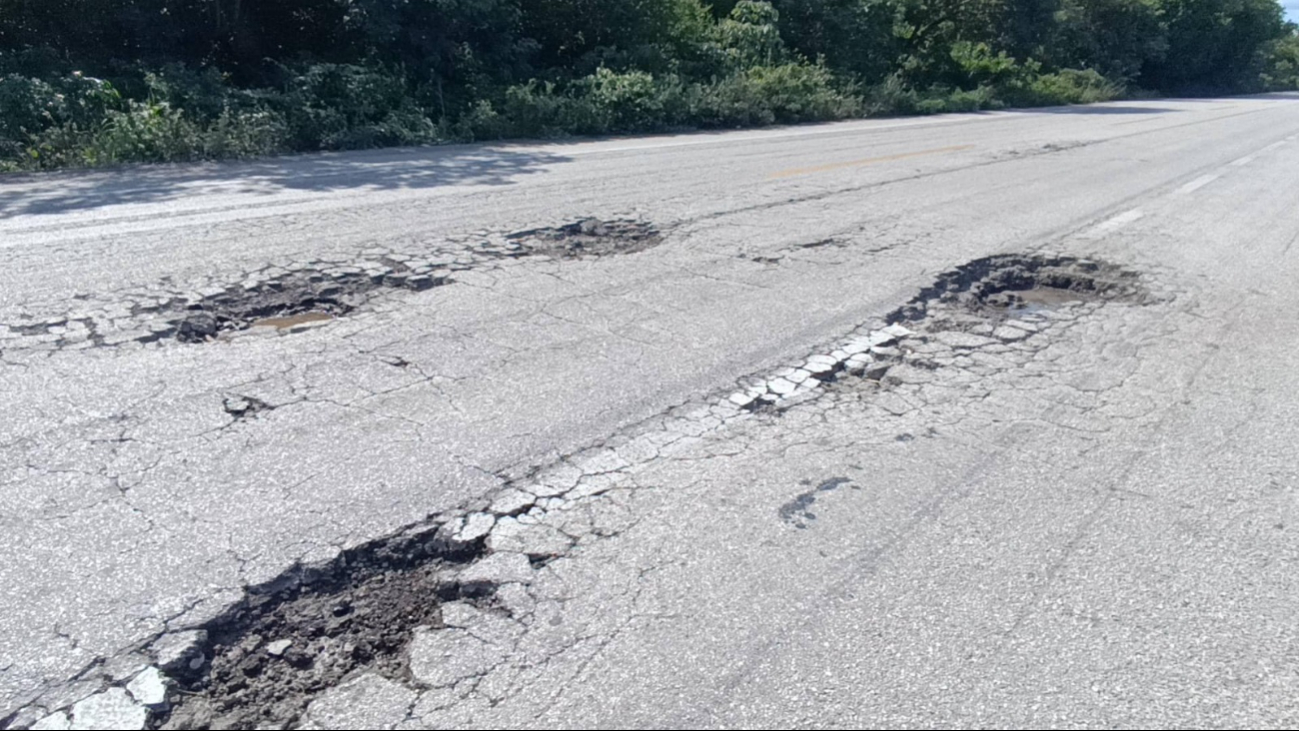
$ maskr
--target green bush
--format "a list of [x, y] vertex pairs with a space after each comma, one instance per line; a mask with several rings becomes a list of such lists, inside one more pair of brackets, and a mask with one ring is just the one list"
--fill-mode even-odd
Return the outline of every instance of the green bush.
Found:
[[387, 0], [303, 0], [223, 4], [166, 0], [95, 0], [93, 14], [74, 1], [0, 0], [0, 170], [256, 156], [276, 153], [522, 137], [611, 134], [830, 120], [863, 115], [931, 113], [1102, 101], [1126, 94], [1125, 84], [1165, 92], [1299, 88], [1299, 28], [1283, 22], [1277, 0], [1054, 0], [1047, 2], [900, 0]]
[[120, 103], [120, 95], [107, 81], [87, 77], [78, 72], [69, 75], [47, 79], [30, 78], [16, 74], [0, 75], [0, 139], [19, 140], [52, 127], [71, 123], [86, 125], [102, 120], [107, 110]]
[[496, 104], [489, 100], [480, 100], [462, 115], [452, 128], [455, 138], [467, 141], [522, 137], [550, 138], [570, 134], [575, 130], [591, 126], [594, 115], [591, 110], [570, 97], [557, 92], [554, 84], [532, 80], [525, 84], [508, 87]]
[[1295, 30], [1288, 35], [1273, 42], [1261, 52], [1262, 57], [1258, 65], [1263, 69], [1260, 73], [1260, 85], [1268, 91], [1292, 90], [1299, 89], [1299, 30]]
[[287, 122], [280, 113], [268, 109], [258, 108], [239, 111], [226, 107], [204, 131], [203, 158], [215, 159], [246, 158], [267, 156], [288, 150], [290, 137]]
[[801, 63], [789, 63], [776, 66], [757, 66], [705, 86], [695, 106], [693, 116], [707, 126], [744, 126], [840, 119], [858, 114], [862, 111], [862, 101], [853, 95], [835, 89], [830, 72], [822, 66]]
[[287, 121], [291, 148], [298, 150], [325, 149], [350, 149], [381, 146], [418, 144], [438, 140], [438, 127], [413, 101], [402, 74], [365, 66], [321, 63], [307, 66], [294, 74], [283, 97], [276, 100]]
[[134, 161], [159, 161], [164, 162], [190, 160], [202, 157], [204, 139], [202, 127], [181, 110], [172, 108], [169, 103], [158, 101], [138, 102], [128, 101], [125, 110], [109, 110], [105, 121], [93, 136], [86, 148], [88, 164], [110, 164]]
[[575, 91], [589, 106], [593, 118], [589, 132], [598, 133], [652, 131], [663, 129], [686, 116], [685, 92], [680, 81], [675, 75], [658, 77], [639, 71], [618, 73], [604, 67], [578, 82]]
[[1064, 69], [1056, 73], [1036, 75], [1029, 79], [1021, 81], [1004, 91], [1003, 96], [1009, 103], [1022, 106], [1035, 106], [1095, 103], [1115, 99], [1123, 94], [1122, 86], [1105, 78], [1094, 70]]

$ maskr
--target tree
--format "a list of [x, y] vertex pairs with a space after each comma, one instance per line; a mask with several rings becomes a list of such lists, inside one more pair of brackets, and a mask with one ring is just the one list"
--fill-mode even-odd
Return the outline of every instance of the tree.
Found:
[[1262, 50], [1271, 42], [1283, 36], [1285, 32], [1281, 6], [1274, 0], [1157, 0], [1159, 18], [1166, 29], [1167, 51], [1164, 57], [1145, 63], [1141, 75], [1141, 83], [1171, 93], [1217, 92], [1258, 89]]

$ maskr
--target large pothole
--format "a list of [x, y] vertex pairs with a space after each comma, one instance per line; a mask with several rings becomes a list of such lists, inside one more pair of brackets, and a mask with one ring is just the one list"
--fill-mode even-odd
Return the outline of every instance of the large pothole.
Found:
[[181, 688], [173, 696], [173, 710], [167, 718], [156, 719], [156, 726], [169, 729], [209, 729], [284, 728], [298, 720], [312, 699], [362, 668], [401, 681], [410, 681], [406, 649], [416, 627], [441, 628], [440, 604], [453, 600], [485, 601], [495, 588], [489, 584], [462, 585], [456, 578], [455, 569], [482, 556], [481, 541], [455, 544], [431, 530], [416, 535], [389, 538], [346, 552], [324, 568], [287, 574], [274, 585], [250, 593], [243, 601], [201, 628], [206, 637], [197, 660], [169, 670]]
[[886, 411], [901, 413], [908, 408], [885, 394], [891, 386], [903, 383], [923, 383], [934, 379], [945, 365], [960, 364], [974, 352], [989, 354], [1015, 348], [1038, 347], [1046, 341], [1032, 336], [1048, 330], [1055, 322], [1080, 317], [1088, 310], [1109, 302], [1142, 304], [1153, 298], [1136, 273], [1108, 263], [1063, 256], [1001, 255], [979, 259], [941, 274], [908, 303], [886, 315], [887, 327], [860, 332], [831, 352], [813, 355], [800, 365], [776, 373], [773, 377], [753, 383], [731, 397], [731, 401], [747, 411], [776, 415], [823, 390], [882, 403]]

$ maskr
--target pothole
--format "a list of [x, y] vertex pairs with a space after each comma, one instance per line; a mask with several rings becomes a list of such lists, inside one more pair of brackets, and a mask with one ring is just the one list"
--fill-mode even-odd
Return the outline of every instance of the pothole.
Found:
[[1002, 255], [976, 260], [939, 275], [933, 284], [885, 318], [888, 325], [875, 329], [864, 327], [830, 352], [817, 354], [768, 378], [746, 384], [729, 398], [736, 406], [752, 412], [779, 416], [784, 410], [826, 391], [872, 401], [886, 412], [901, 416], [915, 407], [890, 392], [894, 386], [924, 384], [941, 376], [937, 372], [947, 366], [966, 367], [973, 353], [992, 354], [1015, 349], [1041, 347], [1046, 341], [1032, 338], [1059, 320], [1073, 319], [1102, 304], [1114, 301], [1140, 305], [1157, 298], [1145, 288], [1138, 274], [1109, 263], [1062, 256]]
[[273, 410], [275, 407], [257, 398], [244, 396], [227, 396], [223, 402], [223, 409], [237, 420], [242, 420], [254, 417], [260, 412]]
[[280, 331], [294, 331], [314, 325], [319, 325], [346, 314], [366, 302], [375, 291], [385, 287], [420, 291], [447, 283], [446, 276], [400, 264], [400, 269], [389, 263], [367, 269], [351, 267], [328, 274], [316, 271], [301, 271], [252, 281], [209, 294], [186, 307], [187, 314], [175, 322], [175, 336], [179, 341], [192, 343], [209, 341], [222, 333], [265, 326]]
[[169, 277], [137, 289], [93, 294], [77, 293], [66, 299], [37, 305], [42, 312], [19, 311], [9, 322], [0, 322], [0, 347], [7, 351], [43, 351], [149, 345], [169, 340], [191, 343], [209, 342], [226, 333], [262, 326], [277, 332], [296, 332], [325, 324], [369, 302], [381, 290], [423, 290], [451, 283], [456, 272], [498, 267], [536, 255], [568, 260], [634, 253], [659, 245], [664, 240], [660, 231], [650, 223], [627, 219], [603, 220], [589, 217], [569, 224], [509, 233], [483, 230], [442, 242], [415, 245], [403, 253], [386, 248], [367, 249], [357, 258], [282, 259], [244, 275], [240, 282], [207, 280], [180, 289]]
[[440, 605], [450, 600], [486, 602], [495, 587], [480, 583], [467, 587], [456, 582], [454, 568], [478, 559], [483, 553], [481, 541], [453, 545], [432, 531], [382, 540], [344, 553], [324, 568], [288, 574], [274, 585], [249, 593], [243, 601], [203, 627], [202, 660], [169, 670], [181, 689], [173, 695], [172, 713], [155, 721], [155, 727], [173, 729], [288, 728], [302, 716], [311, 700], [361, 669], [410, 683], [407, 648], [417, 627], [442, 628]]
[[563, 226], [533, 229], [510, 234], [506, 239], [520, 243], [531, 252], [559, 258], [581, 258], [633, 253], [654, 247], [662, 242], [662, 236], [654, 226], [648, 223], [629, 219], [605, 220], [588, 218]]
[[845, 485], [851, 485], [852, 480], [845, 477], [836, 477], [824, 481], [815, 487], [797, 495], [793, 499], [779, 507], [777, 512], [782, 521], [798, 529], [806, 529], [817, 520], [817, 515], [811, 511], [820, 494], [832, 492]]
[[937, 310], [964, 310], [993, 320], [1051, 311], [1081, 303], [1101, 301], [1141, 301], [1145, 294], [1136, 274], [1112, 264], [1064, 256], [1000, 255], [976, 260], [940, 275], [932, 286], [925, 289], [910, 302], [889, 315], [889, 322], [919, 322]]

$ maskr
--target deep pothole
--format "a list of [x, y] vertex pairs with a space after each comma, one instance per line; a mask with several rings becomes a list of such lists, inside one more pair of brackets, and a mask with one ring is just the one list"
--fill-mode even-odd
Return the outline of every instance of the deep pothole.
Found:
[[456, 579], [455, 569], [483, 556], [482, 542], [450, 543], [434, 530], [417, 534], [383, 539], [346, 552], [322, 568], [290, 572], [269, 586], [250, 592], [241, 602], [202, 627], [203, 641], [184, 661], [167, 670], [177, 684], [169, 714], [154, 719], [153, 727], [171, 729], [288, 728], [301, 718], [312, 699], [362, 669], [400, 681], [411, 682], [406, 650], [417, 627], [442, 628], [440, 605], [453, 600], [488, 603], [495, 587], [489, 584], [464, 585]]
[[507, 239], [520, 243], [532, 252], [558, 258], [582, 258], [634, 253], [654, 247], [662, 242], [662, 236], [654, 226], [646, 222], [627, 219], [605, 220], [590, 218], [562, 226], [533, 229], [510, 234]]

